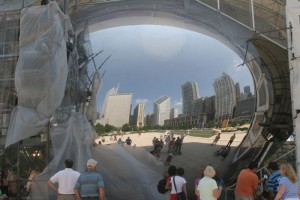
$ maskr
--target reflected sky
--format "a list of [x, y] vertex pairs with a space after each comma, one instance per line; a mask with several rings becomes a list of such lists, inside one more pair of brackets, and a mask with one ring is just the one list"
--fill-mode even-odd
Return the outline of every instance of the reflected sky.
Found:
[[194, 81], [198, 82], [200, 97], [214, 95], [213, 83], [215, 79], [225, 72], [231, 76], [235, 82], [239, 82], [243, 92], [243, 86], [250, 85], [252, 93], [253, 91], [253, 81], [249, 71], [246, 66], [236, 67], [244, 61], [226, 46], [214, 39], [199, 33], [183, 29], [172, 27], [152, 25], [138, 25], [136, 26], [125, 26], [101, 30], [90, 34], [93, 51], [96, 52], [103, 50], [105, 51], [96, 58], [96, 61], [99, 65], [107, 56], [111, 55], [111, 57], [104, 65], [101, 69], [101, 73], [105, 71], [104, 82], [99, 95], [98, 108], [101, 112], [103, 102], [106, 92], [110, 89], [119, 85], [119, 92], [129, 92], [133, 93], [132, 108], [136, 107], [136, 103], [142, 102], [146, 103], [146, 113], [153, 111], [153, 101], [164, 95], [171, 96], [171, 107], [177, 107], [181, 114], [181, 85], [188, 81]]

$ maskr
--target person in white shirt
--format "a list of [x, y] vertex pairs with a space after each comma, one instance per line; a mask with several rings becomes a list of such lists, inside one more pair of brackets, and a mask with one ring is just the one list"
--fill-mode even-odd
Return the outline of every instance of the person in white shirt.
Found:
[[212, 178], [214, 177], [216, 173], [212, 166], [207, 166], [204, 171], [204, 177], [200, 180], [196, 191], [195, 192], [196, 196], [199, 197], [204, 200], [216, 200], [220, 197], [222, 189], [223, 189], [222, 186], [218, 187], [216, 181]]
[[186, 181], [185, 178], [181, 177], [184, 175], [184, 169], [182, 168], [178, 168], [177, 171], [177, 175], [170, 178], [170, 182], [168, 182], [166, 188], [171, 188], [170, 196], [170, 200], [176, 200], [180, 199], [178, 197], [179, 195], [181, 199], [185, 200], [189, 199], [187, 197]]
[[[73, 165], [73, 161], [70, 159], [66, 159], [64, 162], [65, 166], [65, 169], [58, 172], [51, 177], [48, 181], [48, 185], [57, 195], [57, 200], [76, 200], [76, 197], [74, 192], [74, 188], [78, 178], [80, 175], [80, 173], [72, 169]], [[54, 183], [58, 183], [58, 188], [55, 187]]]

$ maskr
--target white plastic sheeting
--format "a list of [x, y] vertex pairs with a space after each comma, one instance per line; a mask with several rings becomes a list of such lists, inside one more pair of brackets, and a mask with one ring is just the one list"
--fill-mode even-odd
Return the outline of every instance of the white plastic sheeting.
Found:
[[37, 2], [39, 0], [0, 0], [0, 11], [6, 11], [15, 10], [19, 10], [23, 8], [21, 7], [26, 7], [31, 5]]
[[89, 120], [94, 124], [98, 118], [97, 105], [97, 100], [99, 93], [100, 90], [102, 85], [102, 80], [100, 72], [96, 71], [93, 76], [91, 89], [92, 95], [91, 95], [89, 104], [86, 111], [86, 115]]
[[41, 199], [46, 200], [50, 194], [50, 200], [55, 198], [51, 198], [52, 194], [46, 183], [51, 175], [64, 168], [64, 160], [71, 157], [74, 162], [74, 169], [82, 172], [86, 169], [85, 164], [88, 159], [92, 157], [91, 146], [94, 140], [92, 128], [85, 116], [80, 113], [72, 113], [67, 121], [51, 128], [50, 131], [51, 141], [53, 150], [54, 158], [41, 174], [36, 177], [31, 189], [31, 199]]
[[18, 105], [13, 111], [9, 126], [5, 147], [24, 139], [37, 134], [45, 126], [56, 109], [60, 104], [64, 95], [65, 87], [68, 73], [66, 47], [67, 30], [71, 28], [71, 24], [69, 18], [60, 9], [56, 2], [50, 2], [47, 6], [31, 7], [23, 9], [21, 13], [19, 50], [19, 59], [16, 67], [15, 78], [15, 84], [18, 97]]
[[40, 200], [55, 199], [56, 195], [50, 190], [46, 184], [50, 176], [64, 168], [63, 163], [64, 159], [69, 158], [73, 159], [74, 163], [73, 168], [80, 172], [85, 171], [86, 161], [90, 158], [96, 159], [98, 163], [97, 167], [103, 176], [104, 180], [107, 199], [112, 200], [163, 200], [163, 195], [159, 194], [156, 188], [157, 183], [162, 177], [164, 168], [163, 163], [159, 161], [152, 155], [148, 153], [145, 149], [128, 146], [122, 146], [116, 143], [108, 146], [103, 146], [99, 145], [95, 147], [93, 145], [93, 131], [91, 126], [86, 117], [79, 113], [73, 113], [68, 121], [55, 127], [51, 128], [50, 133], [52, 142], [54, 157], [53, 161], [47, 166], [43, 172], [34, 179], [31, 190], [31, 199]]
[[106, 146], [98, 146], [93, 149], [93, 157], [100, 162], [99, 170], [102, 174], [104, 178], [107, 195], [107, 200], [163, 200], [164, 196], [158, 193], [156, 185], [162, 177], [163, 171], [163, 163], [157, 161], [155, 157], [143, 149], [125, 145], [123, 146], [117, 144]]

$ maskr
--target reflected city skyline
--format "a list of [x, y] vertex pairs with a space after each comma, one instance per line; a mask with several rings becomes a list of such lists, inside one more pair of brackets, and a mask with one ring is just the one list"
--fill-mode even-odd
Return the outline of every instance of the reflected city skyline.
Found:
[[140, 25], [138, 26], [127, 26], [107, 29], [89, 34], [94, 52], [104, 50], [102, 54], [95, 59], [100, 64], [104, 57], [111, 55], [111, 57], [102, 68], [102, 72], [105, 72], [104, 80], [98, 101], [98, 110], [102, 112], [102, 107], [105, 95], [108, 90], [119, 85], [119, 91], [123, 93], [133, 93], [132, 104], [132, 110], [138, 103], [145, 102], [145, 113], [153, 112], [153, 102], [163, 96], [170, 96], [171, 100], [171, 108], [177, 108], [180, 114], [182, 111], [182, 102], [181, 85], [188, 81], [197, 82], [199, 87], [199, 97], [208, 97], [214, 95], [213, 81], [225, 72], [230, 75], [235, 83], [238, 82], [242, 91], [245, 86], [249, 85], [254, 94], [253, 81], [249, 71], [246, 66], [236, 67], [242, 63], [242, 59], [226, 46], [218, 41], [205, 35], [182, 29], [172, 27], [148, 25]]

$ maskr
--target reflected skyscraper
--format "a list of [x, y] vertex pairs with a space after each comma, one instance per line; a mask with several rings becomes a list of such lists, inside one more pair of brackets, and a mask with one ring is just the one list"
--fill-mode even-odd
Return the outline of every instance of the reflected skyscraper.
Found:
[[234, 82], [230, 76], [224, 72], [223, 72], [221, 77], [215, 80], [213, 86], [214, 86], [215, 94], [215, 110], [216, 108], [215, 119], [217, 121], [221, 121], [227, 119], [231, 119], [233, 115], [234, 108], [236, 104], [236, 94]]
[[154, 124], [156, 125], [160, 125], [160, 126], [164, 125], [164, 121], [168, 119], [170, 119], [170, 97], [166, 96], [164, 96], [154, 101], [154, 106], [153, 110], [154, 118]]
[[182, 90], [182, 104], [183, 102], [182, 110], [183, 108], [182, 112], [184, 116], [190, 116], [194, 114], [193, 112], [194, 108], [194, 104], [195, 100], [199, 98], [199, 91], [197, 82], [186, 82], [185, 84], [181, 86]]
[[137, 105], [134, 110], [133, 117], [133, 121], [135, 126], [136, 125], [138, 127], [143, 127], [144, 125], [144, 113], [145, 105], [140, 103], [138, 104]]
[[118, 93], [118, 88], [113, 88], [107, 92], [104, 103], [103, 108], [103, 112], [102, 119], [100, 119], [101, 124], [105, 125], [107, 124], [112, 125], [116, 127], [122, 127], [125, 123], [129, 124], [129, 120], [131, 111], [131, 107], [132, 93]]

